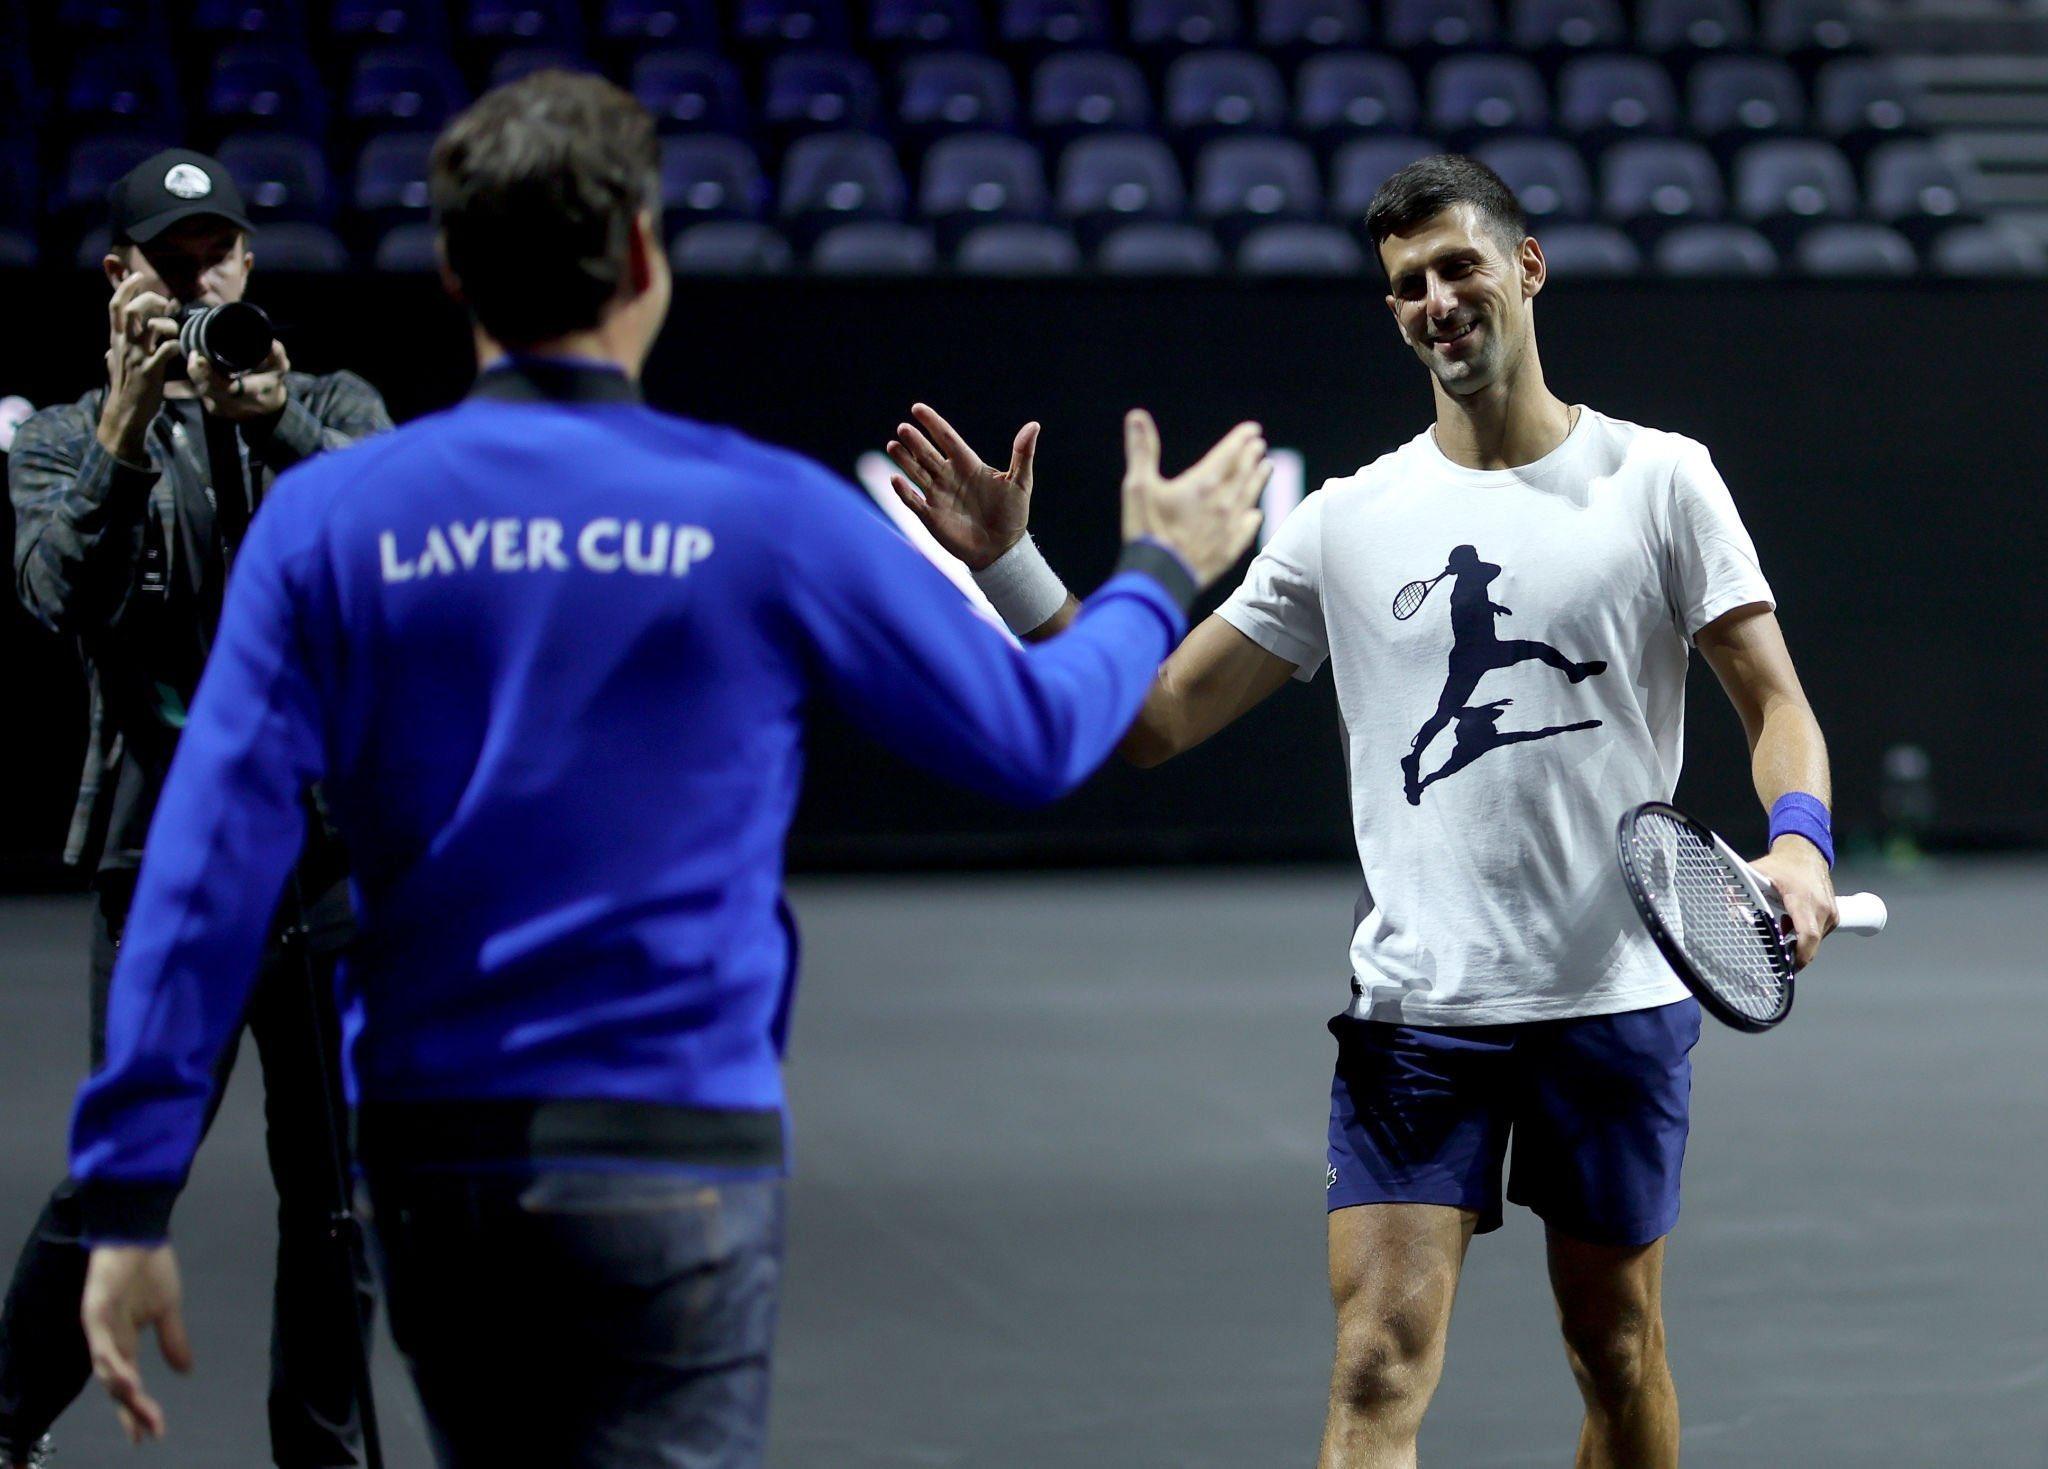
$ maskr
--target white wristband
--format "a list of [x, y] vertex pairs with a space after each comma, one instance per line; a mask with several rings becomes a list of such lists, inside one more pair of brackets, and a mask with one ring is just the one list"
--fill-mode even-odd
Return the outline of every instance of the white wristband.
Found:
[[1042, 626], [1067, 602], [1068, 590], [1027, 534], [988, 567], [971, 572], [975, 582], [1011, 631], [1022, 636]]

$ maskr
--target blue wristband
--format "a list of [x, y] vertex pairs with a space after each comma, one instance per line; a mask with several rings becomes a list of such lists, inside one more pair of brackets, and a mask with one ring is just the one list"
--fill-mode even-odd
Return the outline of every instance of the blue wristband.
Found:
[[1798, 835], [1807, 839], [1820, 851], [1830, 868], [1835, 864], [1835, 854], [1832, 839], [1830, 814], [1826, 805], [1816, 797], [1803, 792], [1788, 792], [1775, 802], [1770, 813], [1769, 838], [1771, 846], [1783, 835]]

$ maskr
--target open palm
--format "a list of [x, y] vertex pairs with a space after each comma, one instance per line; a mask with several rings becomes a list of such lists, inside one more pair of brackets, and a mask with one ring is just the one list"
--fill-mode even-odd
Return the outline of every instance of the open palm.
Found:
[[1040, 424], [1029, 422], [1016, 434], [1009, 469], [1000, 471], [986, 464], [944, 418], [922, 402], [912, 407], [913, 423], [901, 423], [886, 452], [902, 472], [890, 478], [897, 495], [946, 550], [974, 570], [983, 570], [1023, 537], [1028, 523], [1033, 461]]

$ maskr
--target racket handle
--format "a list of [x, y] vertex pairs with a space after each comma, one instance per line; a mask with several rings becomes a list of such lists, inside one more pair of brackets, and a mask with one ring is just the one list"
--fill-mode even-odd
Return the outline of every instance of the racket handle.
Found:
[[1888, 908], [1883, 899], [1874, 893], [1864, 892], [1837, 896], [1838, 928], [1848, 932], [1869, 935], [1881, 933], [1888, 923]]

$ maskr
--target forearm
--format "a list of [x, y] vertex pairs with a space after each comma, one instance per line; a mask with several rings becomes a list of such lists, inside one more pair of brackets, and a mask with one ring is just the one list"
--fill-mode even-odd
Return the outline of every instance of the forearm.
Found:
[[[1809, 705], [1802, 698], [1783, 696], [1767, 704], [1751, 737], [1751, 772], [1758, 799], [1768, 813], [1787, 794], [1804, 793], [1832, 807], [1831, 777], [1824, 737]], [[1787, 833], [1773, 843], [1773, 851], [1788, 842], [1806, 846], [1806, 839]]]

